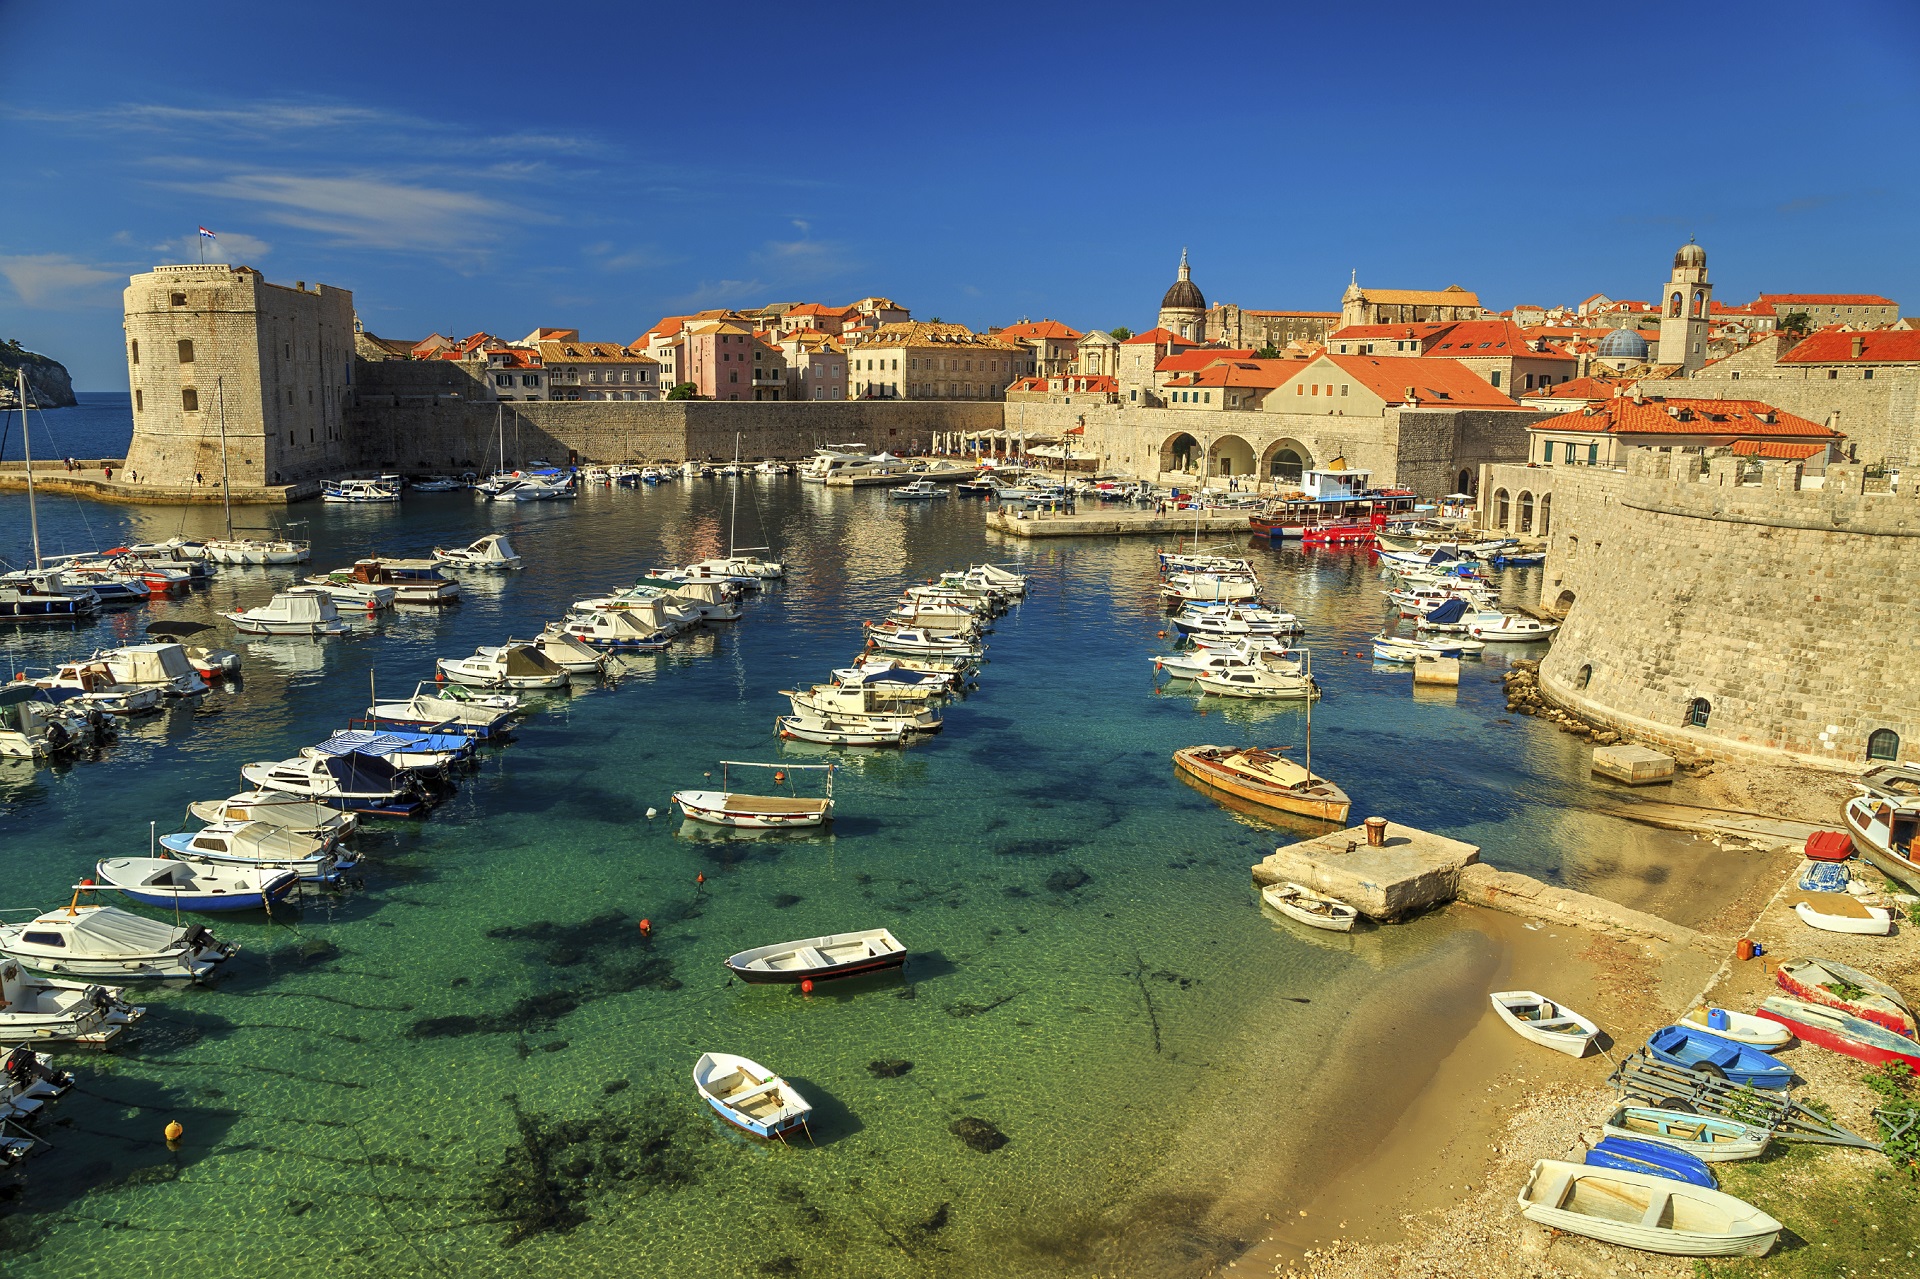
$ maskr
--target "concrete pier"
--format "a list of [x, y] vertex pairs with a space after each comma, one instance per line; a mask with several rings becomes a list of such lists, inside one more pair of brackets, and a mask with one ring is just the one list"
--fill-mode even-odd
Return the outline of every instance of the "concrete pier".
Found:
[[1383, 846], [1369, 846], [1362, 826], [1342, 830], [1278, 849], [1252, 868], [1253, 879], [1263, 886], [1288, 880], [1340, 899], [1374, 921], [1391, 922], [1456, 899], [1462, 869], [1478, 861], [1479, 847], [1389, 822]]
[[[987, 527], [1021, 538], [1134, 535], [1191, 536], [1197, 527], [1192, 512], [1158, 515], [1150, 511], [1111, 510], [1070, 514], [996, 509], [987, 514]], [[1249, 511], [1200, 515], [1197, 525], [1201, 533], [1249, 534]]]

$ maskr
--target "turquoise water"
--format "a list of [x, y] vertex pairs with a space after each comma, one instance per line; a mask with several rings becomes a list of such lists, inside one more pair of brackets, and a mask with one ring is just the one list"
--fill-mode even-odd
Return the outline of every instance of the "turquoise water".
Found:
[[[0, 1209], [8, 1276], [464, 1274], [965, 1275], [1197, 1272], [1250, 1237], [1241, 1169], [1282, 1167], [1303, 1123], [1278, 1102], [1344, 1064], [1327, 1054], [1355, 1000], [1410, 993], [1480, 961], [1476, 944], [1446, 917], [1349, 940], [1304, 935], [1260, 911], [1246, 870], [1277, 838], [1174, 781], [1168, 754], [1195, 741], [1298, 743], [1298, 706], [1221, 705], [1155, 689], [1148, 657], [1163, 624], [1147, 542], [1000, 543], [965, 499], [902, 509], [883, 495], [754, 479], [741, 541], [764, 529], [791, 573], [730, 628], [627, 663], [605, 686], [548, 701], [427, 822], [370, 825], [363, 884], [265, 918], [214, 925], [246, 948], [211, 988], [146, 992], [148, 1018], [113, 1051], [61, 1054], [82, 1079]], [[320, 568], [375, 549], [404, 555], [507, 528], [528, 567], [445, 610], [393, 613], [336, 642], [249, 641], [244, 686], [128, 728], [100, 759], [0, 773], [0, 907], [53, 907], [100, 856], [140, 852], [196, 799], [237, 791], [241, 763], [290, 755], [365, 708], [371, 672], [383, 696], [405, 695], [440, 656], [534, 630], [578, 598], [722, 548], [729, 518], [723, 481], [593, 492], [573, 504], [493, 506], [461, 494], [409, 496], [402, 510], [306, 506], [241, 518], [304, 521]], [[1411, 698], [1407, 674], [1351, 657], [1383, 615], [1377, 568], [1365, 553], [1280, 554], [1261, 548], [1272, 597], [1305, 616], [1326, 696], [1314, 712], [1314, 766], [1347, 786], [1357, 810], [1479, 841], [1499, 863], [1556, 879], [1580, 859], [1555, 832], [1584, 787], [1574, 743], [1529, 720], [1506, 725], [1496, 657], [1470, 666], [1457, 696]], [[870, 619], [908, 582], [989, 557], [1031, 573], [1028, 601], [998, 621], [978, 691], [949, 709], [945, 733], [901, 752], [845, 756], [831, 836], [727, 839], [684, 829], [666, 798], [727, 759], [814, 760], [826, 753], [771, 737], [779, 694], [851, 658]], [[814, 994], [730, 984], [720, 959], [749, 945], [884, 924], [914, 952], [904, 979], [864, 979]], [[760, 1146], [705, 1114], [688, 1076], [706, 1049], [742, 1052], [782, 1072], [816, 1103], [812, 1145]], [[135, 639], [144, 621], [264, 602], [290, 570], [229, 570], [185, 600], [108, 616], [89, 632], [6, 636], [13, 666]], [[220, 511], [89, 506], [62, 499], [41, 503], [48, 549], [216, 532]], [[0, 547], [25, 541], [24, 500], [0, 496]], [[1006, 1145], [977, 1151], [953, 1132], [963, 1118], [993, 1124]], [[187, 1128], [177, 1151], [160, 1139], [175, 1118]]]

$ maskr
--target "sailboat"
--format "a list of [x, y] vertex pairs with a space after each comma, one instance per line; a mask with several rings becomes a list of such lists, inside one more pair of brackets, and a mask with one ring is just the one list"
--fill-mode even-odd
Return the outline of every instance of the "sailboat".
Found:
[[89, 619], [98, 605], [98, 596], [88, 587], [66, 585], [59, 571], [44, 568], [40, 543], [28, 421], [26, 380], [23, 369], [18, 372], [17, 391], [22, 423], [23, 446], [34, 564], [30, 572], [8, 575], [8, 579], [0, 582], [0, 623], [70, 622]]
[[730, 481], [730, 509], [728, 551], [725, 557], [700, 561], [687, 566], [687, 571], [697, 576], [707, 575], [739, 576], [767, 580], [784, 578], [784, 567], [781, 563], [763, 560], [754, 555], [742, 553], [770, 550], [768, 546], [742, 548], [736, 544], [739, 476], [740, 433], [736, 433], [736, 450]]
[[209, 539], [204, 545], [204, 557], [216, 563], [239, 565], [280, 565], [304, 563], [310, 559], [310, 544], [306, 541], [235, 538], [232, 511], [230, 477], [224, 404], [224, 378], [216, 380], [219, 414], [222, 468], [222, 488], [225, 519], [225, 536], [219, 539]]
[[[1350, 799], [1340, 787], [1312, 771], [1311, 760], [1313, 697], [1306, 698], [1305, 764], [1286, 759], [1283, 752], [1286, 748], [1228, 747], [1203, 744], [1176, 751], [1172, 757], [1178, 777], [1202, 792], [1233, 805], [1250, 805], [1256, 809], [1303, 816], [1345, 825], [1350, 812]], [[1311, 682], [1310, 665], [1304, 667]]]

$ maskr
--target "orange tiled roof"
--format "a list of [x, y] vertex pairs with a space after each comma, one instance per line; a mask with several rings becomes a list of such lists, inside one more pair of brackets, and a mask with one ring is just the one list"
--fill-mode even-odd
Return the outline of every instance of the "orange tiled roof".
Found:
[[1600, 401], [1579, 412], [1582, 430], [1600, 430], [1618, 434], [1690, 435], [1835, 440], [1845, 437], [1827, 427], [1754, 400], [1644, 396], [1637, 399], [1627, 396]]
[[1761, 294], [1759, 301], [1773, 304], [1776, 309], [1796, 305], [1813, 305], [1892, 306], [1896, 305], [1892, 300], [1878, 295], [1856, 294]]
[[1327, 355], [1320, 357], [1358, 381], [1390, 405], [1406, 405], [1409, 388], [1418, 404], [1429, 407], [1463, 407], [1519, 409], [1523, 407], [1455, 359], [1411, 356], [1361, 356]]
[[1048, 319], [1036, 322], [1024, 322], [1001, 329], [994, 336], [1009, 340], [1040, 339], [1050, 339], [1078, 341], [1086, 335], [1060, 322]]
[[1123, 344], [1150, 344], [1157, 345], [1176, 344], [1190, 347], [1200, 345], [1196, 342], [1182, 337], [1164, 328], [1157, 327], [1142, 333], [1136, 334], [1123, 342]]
[[1574, 400], [1596, 400], [1613, 398], [1619, 388], [1624, 387], [1628, 383], [1591, 377], [1583, 377], [1556, 384], [1531, 393], [1535, 397]]
[[1533, 358], [1573, 358], [1551, 347], [1541, 351], [1530, 350], [1528, 334], [1509, 319], [1461, 321], [1439, 335], [1439, 340], [1428, 348], [1427, 354], [1444, 358], [1485, 358], [1511, 356], [1527, 356]]
[[1169, 382], [1169, 387], [1244, 387], [1272, 389], [1283, 385], [1310, 367], [1310, 361], [1285, 360], [1217, 359], [1205, 367]]
[[1741, 439], [1733, 442], [1730, 447], [1734, 455], [1786, 460], [1803, 460], [1825, 451], [1830, 446], [1816, 443], [1795, 443], [1772, 440]]
[[539, 343], [541, 358], [548, 364], [610, 363], [629, 364], [651, 364], [656, 362], [649, 357], [617, 343], [587, 342], [562, 342], [552, 341]]
[[1249, 359], [1255, 354], [1252, 348], [1239, 349], [1195, 348], [1189, 350], [1171, 353], [1157, 362], [1155, 368], [1156, 372], [1190, 372], [1200, 369], [1217, 360]]
[[[1920, 363], [1920, 330], [1886, 330], [1851, 332], [1835, 329], [1824, 329], [1802, 340], [1780, 359], [1781, 364], [1838, 363]], [[1855, 340], [1861, 344], [1861, 352], [1857, 357], [1852, 353]]]
[[1423, 339], [1446, 331], [1459, 322], [1442, 322], [1354, 325], [1342, 327], [1329, 335], [1327, 341]]

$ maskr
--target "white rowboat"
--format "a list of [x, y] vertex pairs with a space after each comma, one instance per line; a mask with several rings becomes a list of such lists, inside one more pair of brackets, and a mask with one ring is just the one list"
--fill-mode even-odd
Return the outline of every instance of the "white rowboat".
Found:
[[1763, 1256], [1773, 1247], [1783, 1224], [1751, 1205], [1728, 1194], [1664, 1177], [1547, 1160], [1537, 1161], [1517, 1198], [1520, 1209], [1527, 1218], [1547, 1227], [1645, 1251], [1682, 1256]]
[[1532, 991], [1495, 992], [1490, 996], [1494, 1009], [1509, 1026], [1526, 1039], [1578, 1058], [1584, 1056], [1598, 1034], [1598, 1028], [1591, 1020]]
[[1287, 882], [1262, 888], [1262, 900], [1288, 917], [1310, 926], [1331, 931], [1348, 932], [1354, 928], [1358, 913], [1354, 908], [1333, 898], [1315, 892], [1298, 883]]

